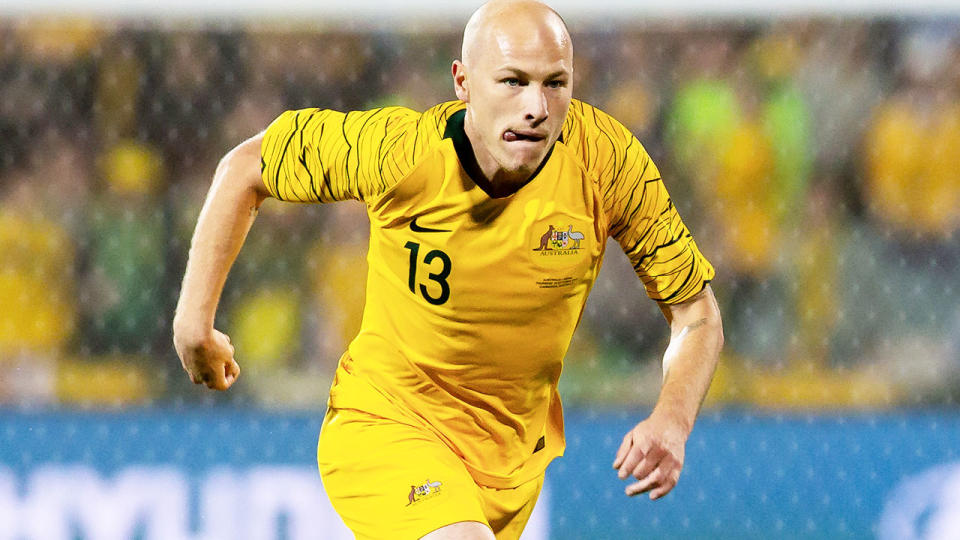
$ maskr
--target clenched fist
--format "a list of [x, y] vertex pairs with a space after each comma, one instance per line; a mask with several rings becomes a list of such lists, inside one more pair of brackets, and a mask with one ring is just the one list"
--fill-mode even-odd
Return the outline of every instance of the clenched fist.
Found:
[[227, 335], [214, 329], [205, 336], [191, 337], [189, 332], [174, 330], [174, 345], [183, 366], [193, 383], [206, 385], [209, 389], [226, 390], [239, 378], [240, 368], [234, 357], [234, 349]]

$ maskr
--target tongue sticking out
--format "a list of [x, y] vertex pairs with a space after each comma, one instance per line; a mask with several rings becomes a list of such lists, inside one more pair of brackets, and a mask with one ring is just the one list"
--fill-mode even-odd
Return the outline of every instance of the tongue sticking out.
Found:
[[508, 130], [503, 135], [503, 139], [508, 142], [523, 141], [533, 141], [540, 140], [540, 137], [534, 137], [520, 133]]

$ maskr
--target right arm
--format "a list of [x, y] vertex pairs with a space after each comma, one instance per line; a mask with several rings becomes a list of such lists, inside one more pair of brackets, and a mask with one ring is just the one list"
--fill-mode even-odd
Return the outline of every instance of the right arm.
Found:
[[239, 367], [233, 357], [234, 350], [227, 336], [213, 328], [215, 313], [228, 272], [238, 254], [263, 200], [269, 196], [285, 201], [308, 202], [329, 202], [348, 199], [364, 200], [389, 188], [411, 168], [416, 146], [416, 129], [420, 115], [408, 109], [392, 107], [343, 114], [332, 110], [308, 109], [284, 112], [262, 133], [238, 145], [221, 160], [194, 232], [188, 262], [174, 321], [174, 344], [184, 368], [194, 383], [220, 390], [229, 389], [239, 374]]
[[219, 390], [227, 390], [239, 375], [239, 367], [233, 356], [234, 350], [228, 337], [213, 327], [216, 310], [228, 273], [240, 250], [261, 204], [269, 194], [261, 178], [261, 145], [263, 137], [262, 133], [241, 143], [227, 154], [218, 165], [194, 232], [173, 325], [175, 349], [192, 382]]

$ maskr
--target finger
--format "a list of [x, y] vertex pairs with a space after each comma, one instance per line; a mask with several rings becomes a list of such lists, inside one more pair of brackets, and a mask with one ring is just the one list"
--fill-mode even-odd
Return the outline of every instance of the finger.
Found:
[[662, 479], [660, 469], [656, 469], [641, 480], [629, 485], [625, 489], [625, 493], [629, 496], [634, 496], [645, 492], [655, 487], [659, 487]]
[[613, 463], [613, 468], [618, 469], [627, 455], [632, 443], [632, 437], [629, 432], [624, 438], [616, 454], [615, 459]]
[[631, 472], [630, 475], [638, 480], [642, 480], [652, 472], [661, 462], [666, 453], [662, 448], [655, 448], [646, 454]]
[[644, 458], [645, 454], [640, 445], [634, 443], [620, 467], [618, 473], [618, 477], [622, 480], [627, 478], [640, 462]]
[[229, 387], [226, 381], [226, 376], [225, 369], [220, 370], [215, 370], [213, 374], [207, 381], [207, 386], [212, 389], [219, 390], [225, 390]]
[[240, 370], [239, 365], [232, 359], [225, 367], [225, 378], [228, 389], [236, 381], [239, 376]]
[[658, 487], [651, 491], [650, 496], [650, 500], [656, 500], [666, 495], [676, 486], [680, 471], [675, 469], [670, 475], [669, 479]]
[[226, 365], [228, 375], [232, 376], [235, 380], [239, 376], [240, 372], [240, 366], [235, 360], [231, 358], [230, 362]]

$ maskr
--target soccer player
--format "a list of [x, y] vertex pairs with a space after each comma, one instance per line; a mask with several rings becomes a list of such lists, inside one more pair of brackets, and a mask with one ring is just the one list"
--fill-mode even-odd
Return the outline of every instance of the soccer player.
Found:
[[655, 166], [639, 142], [617, 120], [571, 97], [572, 43], [563, 21], [549, 7], [531, 0], [495, 0], [480, 7], [465, 27], [462, 56], [451, 68], [457, 99], [420, 113], [398, 107], [344, 113], [314, 108], [283, 113], [262, 133], [234, 148], [219, 164], [195, 232], [174, 325], [176, 349], [192, 381], [221, 391], [230, 387], [240, 373], [229, 338], [212, 327], [223, 282], [265, 197], [301, 202], [364, 201], [371, 223], [366, 304], [361, 328], [337, 367], [318, 446], [318, 463], [325, 489], [338, 513], [359, 538], [518, 538], [533, 508], [548, 464], [564, 450], [563, 422], [557, 387], [563, 358], [599, 268], [608, 235], [617, 239], [670, 325], [671, 340], [664, 356], [664, 383], [653, 413], [627, 433], [612, 463], [621, 479], [633, 478], [625, 493], [662, 497], [675, 486], [684, 460], [684, 447], [713, 374], [723, 340], [718, 307], [708, 284], [715, 274], [680, 219]]

